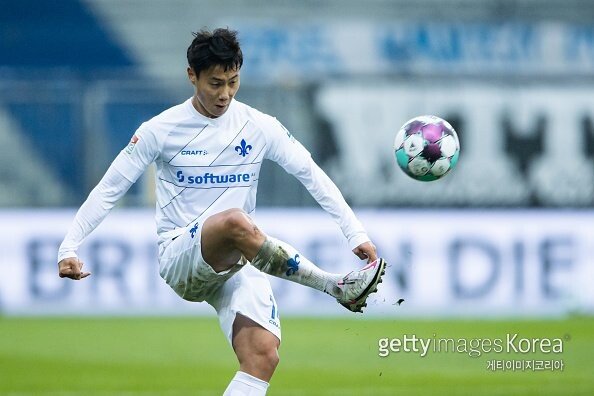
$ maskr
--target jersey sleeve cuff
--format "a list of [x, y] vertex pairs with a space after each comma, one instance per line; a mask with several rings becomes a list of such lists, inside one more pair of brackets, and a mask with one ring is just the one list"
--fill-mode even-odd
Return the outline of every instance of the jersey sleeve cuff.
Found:
[[77, 254], [75, 252], [71, 251], [67, 251], [63, 252], [59, 252], [58, 255], [58, 263], [63, 260], [67, 258], [78, 258]]
[[362, 233], [354, 235], [348, 241], [349, 246], [352, 250], [356, 248], [360, 245], [366, 242], [370, 242], [371, 241], [367, 234], [365, 233]]

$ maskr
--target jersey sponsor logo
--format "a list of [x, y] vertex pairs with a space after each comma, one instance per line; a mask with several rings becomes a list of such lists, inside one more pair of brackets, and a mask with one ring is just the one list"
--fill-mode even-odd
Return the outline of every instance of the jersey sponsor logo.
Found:
[[183, 171], [179, 170], [176, 174], [177, 180], [180, 183], [187, 183], [188, 185], [199, 184], [197, 185], [208, 184], [216, 184], [239, 183], [243, 183], [250, 182], [255, 175], [252, 173], [251, 175], [247, 173], [240, 173], [217, 175], [207, 172], [202, 175], [192, 175], [188, 176], [184, 175]]
[[239, 146], [235, 146], [235, 152], [236, 150], [240, 156], [244, 157], [252, 150], [252, 146], [246, 143], [245, 139], [242, 139]]
[[203, 156], [208, 155], [208, 151], [206, 150], [182, 150], [180, 154], [183, 156]]
[[269, 323], [280, 329], [280, 324], [276, 321], [280, 318], [279, 317], [277, 309], [276, 304], [272, 295], [269, 295], [271, 304], [272, 304], [271, 318], [269, 319]]
[[137, 142], [138, 142], [139, 138], [137, 135], [133, 135], [128, 145], [125, 149], [125, 151], [127, 154], [131, 154], [133, 151], [135, 147]]
[[297, 272], [299, 268], [300, 260], [299, 254], [296, 254], [294, 258], [290, 258], [287, 262], [288, 269], [286, 272], [286, 276], [290, 276]]
[[280, 325], [273, 319], [269, 319], [269, 323], [280, 329]]

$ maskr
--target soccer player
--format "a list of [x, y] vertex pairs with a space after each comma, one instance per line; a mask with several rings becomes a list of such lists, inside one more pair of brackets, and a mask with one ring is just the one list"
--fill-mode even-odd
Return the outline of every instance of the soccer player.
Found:
[[[377, 256], [376, 248], [332, 181], [315, 163], [308, 152], [276, 119], [235, 100], [240, 84], [240, 71], [243, 59], [236, 32], [226, 29], [197, 32], [187, 51], [187, 75], [194, 88], [194, 96], [142, 124], [79, 209], [58, 252], [59, 276], [79, 280], [89, 276], [76, 254], [77, 249], [151, 163], [156, 163], [156, 217], [158, 237], [160, 275], [173, 290], [186, 301], [207, 301], [217, 311], [220, 325], [236, 354], [240, 367], [223, 395], [264, 395], [279, 360], [277, 350], [281, 340], [280, 322], [271, 287], [265, 273], [308, 286], [329, 294], [349, 310], [361, 313], [368, 295], [376, 291], [385, 270], [385, 261]], [[252, 220], [261, 163], [265, 159], [275, 161], [303, 184], [317, 201], [338, 223], [355, 255], [368, 261], [362, 269], [345, 274], [328, 273], [320, 269], [288, 244], [263, 233]]]

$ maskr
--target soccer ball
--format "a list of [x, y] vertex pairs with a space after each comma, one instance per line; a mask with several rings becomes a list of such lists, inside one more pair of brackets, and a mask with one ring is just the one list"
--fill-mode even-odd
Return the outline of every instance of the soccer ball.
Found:
[[400, 168], [409, 176], [416, 180], [423, 181], [433, 181], [445, 176], [450, 170], [454, 168], [458, 160], [460, 147], [456, 132], [448, 122], [438, 117], [430, 115], [422, 115], [414, 118], [406, 122], [397, 133], [394, 144], [394, 149], [396, 160]]

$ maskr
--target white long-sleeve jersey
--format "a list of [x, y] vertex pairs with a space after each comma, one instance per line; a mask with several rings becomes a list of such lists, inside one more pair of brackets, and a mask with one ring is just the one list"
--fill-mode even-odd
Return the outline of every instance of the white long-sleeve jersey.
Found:
[[59, 250], [58, 261], [68, 257], [76, 257], [76, 251], [83, 241], [101, 222], [120, 199], [152, 162], [156, 163], [156, 220], [159, 245], [183, 233], [186, 227], [229, 208], [240, 208], [249, 214], [254, 213], [260, 168], [264, 159], [275, 161], [303, 184], [314, 198], [338, 223], [352, 249], [369, 240], [367, 234], [336, 186], [311, 158], [310, 154], [276, 119], [233, 99], [226, 113], [217, 118], [208, 118], [199, 113], [188, 100], [167, 110], [141, 125], [135, 133], [127, 147], [122, 150], [79, 210]]

